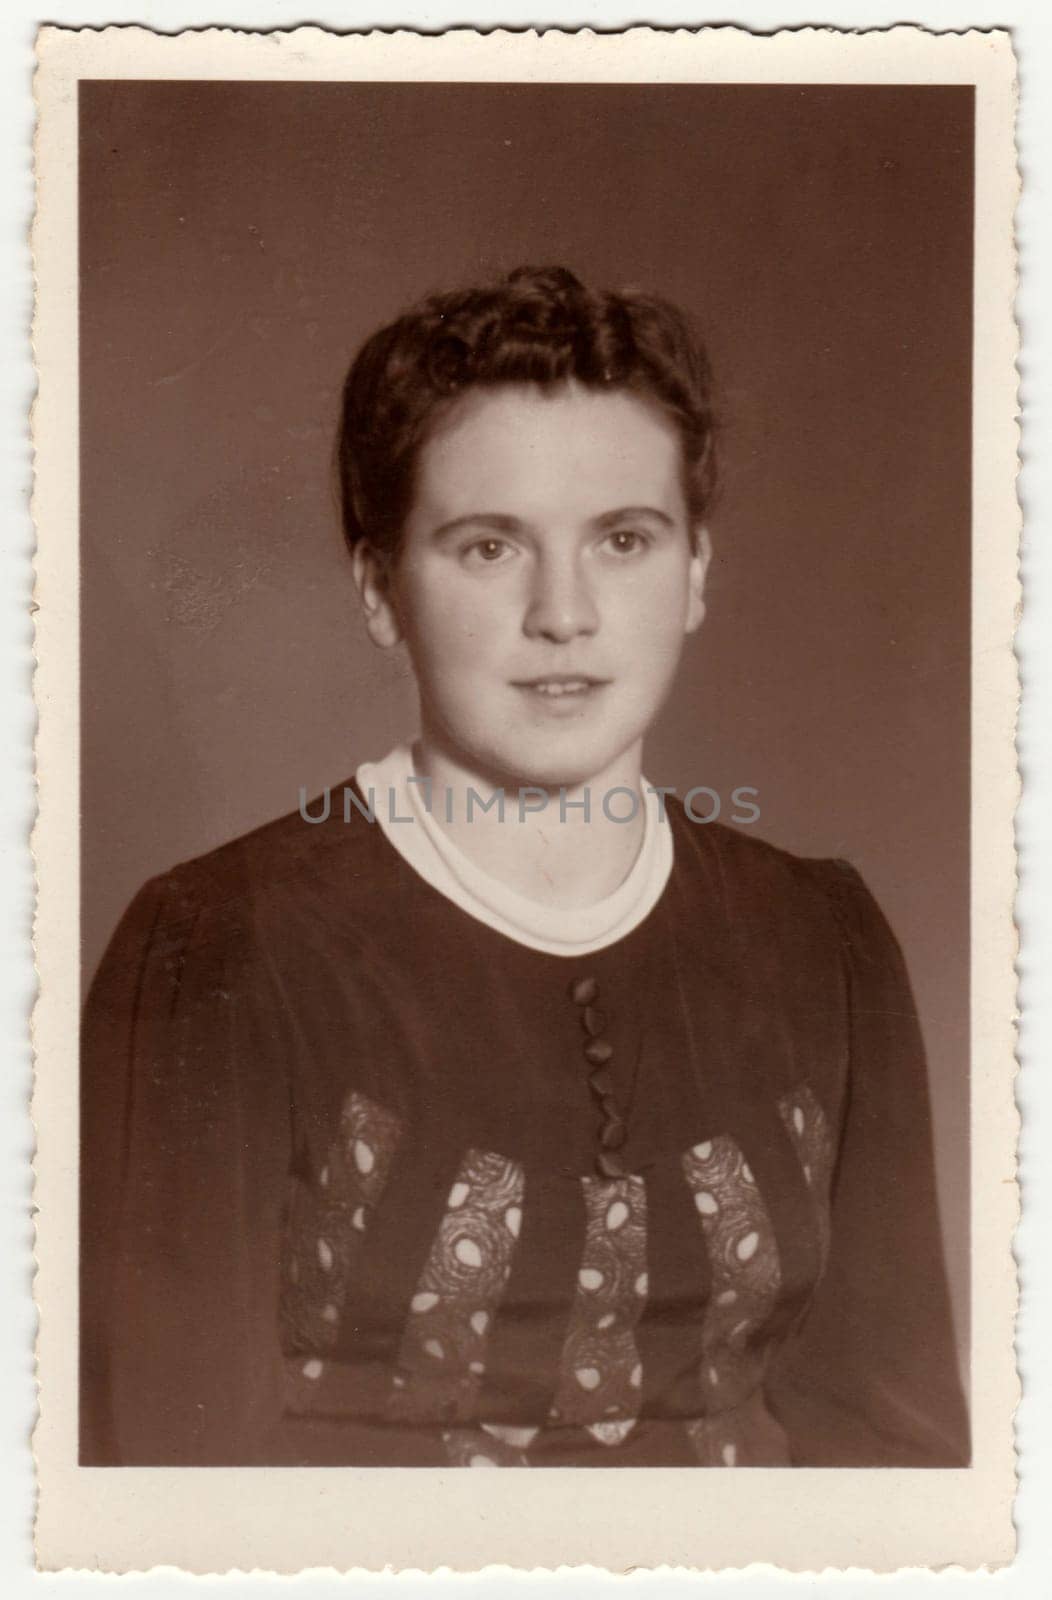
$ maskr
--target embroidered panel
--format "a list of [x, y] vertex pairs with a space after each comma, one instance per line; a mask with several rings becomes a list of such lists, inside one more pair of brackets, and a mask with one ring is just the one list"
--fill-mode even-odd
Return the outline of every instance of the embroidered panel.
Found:
[[330, 1422], [338, 1418], [353, 1423], [371, 1424], [383, 1416], [387, 1389], [387, 1375], [378, 1370], [346, 1363], [331, 1357], [301, 1354], [285, 1358], [283, 1365], [284, 1376], [283, 1395], [285, 1409], [289, 1414], [299, 1416], [323, 1416]]
[[689, 1422], [684, 1427], [697, 1463], [705, 1467], [783, 1467], [791, 1464], [787, 1435], [779, 1423], [769, 1414], [758, 1391], [741, 1405], [730, 1410]]
[[725, 1413], [719, 1416], [700, 1419], [686, 1424], [686, 1432], [699, 1465], [710, 1467], [722, 1466], [731, 1468], [744, 1464], [739, 1458], [739, 1445], [733, 1427], [728, 1425], [728, 1418], [732, 1417], [734, 1413]]
[[470, 1420], [475, 1414], [493, 1316], [505, 1288], [521, 1226], [525, 1183], [522, 1166], [500, 1155], [473, 1150], [466, 1154], [449, 1194], [444, 1215], [411, 1302], [409, 1317], [402, 1339], [389, 1405], [390, 1415], [399, 1420]]
[[586, 1212], [586, 1233], [576, 1292], [561, 1360], [558, 1387], [549, 1420], [585, 1427], [595, 1440], [610, 1447], [621, 1443], [631, 1432], [639, 1411], [643, 1373], [633, 1332], [647, 1298], [646, 1189], [639, 1176], [607, 1180], [585, 1176], [582, 1180]]
[[484, 1428], [460, 1429], [443, 1432], [443, 1438], [450, 1465], [457, 1467], [482, 1468], [491, 1467], [525, 1467], [530, 1465], [525, 1452], [537, 1429], [500, 1428], [488, 1426]]
[[779, 1102], [778, 1108], [801, 1165], [803, 1176], [814, 1196], [823, 1270], [828, 1257], [830, 1238], [829, 1193], [834, 1161], [833, 1146], [824, 1112], [810, 1085], [803, 1084]]
[[338, 1135], [314, 1185], [294, 1183], [283, 1271], [279, 1316], [283, 1347], [289, 1353], [323, 1354], [331, 1349], [336, 1340], [351, 1279], [369, 1218], [384, 1188], [403, 1129], [398, 1117], [361, 1094], [351, 1093], [343, 1106]]
[[750, 1337], [761, 1327], [773, 1309], [781, 1282], [781, 1266], [771, 1221], [753, 1174], [736, 1142], [726, 1136], [719, 1136], [690, 1148], [682, 1157], [683, 1173], [694, 1199], [709, 1258], [712, 1278], [711, 1295], [701, 1330], [699, 1380], [706, 1410], [713, 1413], [738, 1404], [761, 1379], [762, 1361], [749, 1346]]

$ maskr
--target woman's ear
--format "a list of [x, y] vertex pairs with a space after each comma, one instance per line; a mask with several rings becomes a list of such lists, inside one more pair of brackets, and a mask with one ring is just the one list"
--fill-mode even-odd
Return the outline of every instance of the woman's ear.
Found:
[[368, 633], [374, 644], [382, 648], [389, 648], [401, 642], [402, 631], [391, 589], [390, 562], [363, 539], [355, 545], [352, 556], [354, 578], [359, 594]]
[[693, 533], [693, 555], [689, 566], [688, 583], [689, 587], [685, 633], [693, 633], [700, 627], [705, 615], [704, 592], [706, 576], [712, 552], [711, 543], [707, 529], [699, 527]]

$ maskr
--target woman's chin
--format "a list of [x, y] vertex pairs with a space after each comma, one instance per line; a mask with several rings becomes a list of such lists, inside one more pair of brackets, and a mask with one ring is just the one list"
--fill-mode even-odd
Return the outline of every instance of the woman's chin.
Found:
[[503, 753], [495, 760], [486, 763], [486, 769], [494, 775], [490, 780], [509, 794], [522, 789], [536, 788], [552, 792], [573, 790], [592, 787], [605, 782], [617, 755], [606, 754], [590, 759], [588, 753], [579, 751], [560, 759], [560, 753], [549, 750], [541, 754]]
[[540, 731], [513, 729], [463, 731], [459, 737], [424, 737], [435, 751], [444, 751], [469, 782], [473, 774], [478, 785], [511, 793], [521, 789], [535, 788], [553, 792], [622, 783], [631, 780], [642, 742], [642, 733], [605, 731], [605, 736], [596, 737], [600, 730], [568, 725]]

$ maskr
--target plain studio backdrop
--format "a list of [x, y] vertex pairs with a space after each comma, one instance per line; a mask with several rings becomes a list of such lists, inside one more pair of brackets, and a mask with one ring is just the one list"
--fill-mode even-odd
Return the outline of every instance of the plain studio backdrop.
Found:
[[564, 263], [595, 286], [653, 288], [687, 307], [702, 327], [716, 370], [722, 421], [723, 491], [710, 523], [715, 550], [704, 630], [689, 643], [677, 688], [647, 749], [651, 782], [716, 789], [729, 815], [735, 786], [759, 790], [756, 833], [800, 854], [846, 857], [859, 867], [893, 923], [910, 964], [931, 1063], [941, 1207], [959, 1336], [965, 1349], [968, 1302], [968, 984], [971, 247], [973, 110], [971, 89], [936, 87], [398, 85], [96, 81], [81, 85], [82, 927], [86, 979], [129, 898], [146, 878], [283, 813], [415, 730], [415, 697], [407, 663], [372, 649], [361, 626], [336, 514], [331, 463], [342, 376], [362, 338], [422, 295], [523, 264]]

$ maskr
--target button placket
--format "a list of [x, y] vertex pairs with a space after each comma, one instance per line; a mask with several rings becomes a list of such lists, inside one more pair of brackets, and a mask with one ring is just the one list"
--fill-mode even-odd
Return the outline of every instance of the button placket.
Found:
[[627, 1126], [614, 1092], [614, 1082], [608, 1066], [614, 1055], [614, 1048], [606, 1036], [607, 1016], [596, 1004], [599, 997], [599, 985], [593, 976], [575, 979], [569, 987], [569, 998], [580, 1010], [580, 1019], [583, 1032], [582, 1053], [591, 1071], [588, 1078], [589, 1087], [598, 1103], [603, 1119], [597, 1131], [598, 1148], [595, 1160], [596, 1169], [602, 1177], [610, 1179], [622, 1178], [628, 1175], [623, 1159], [618, 1153], [627, 1138]]

